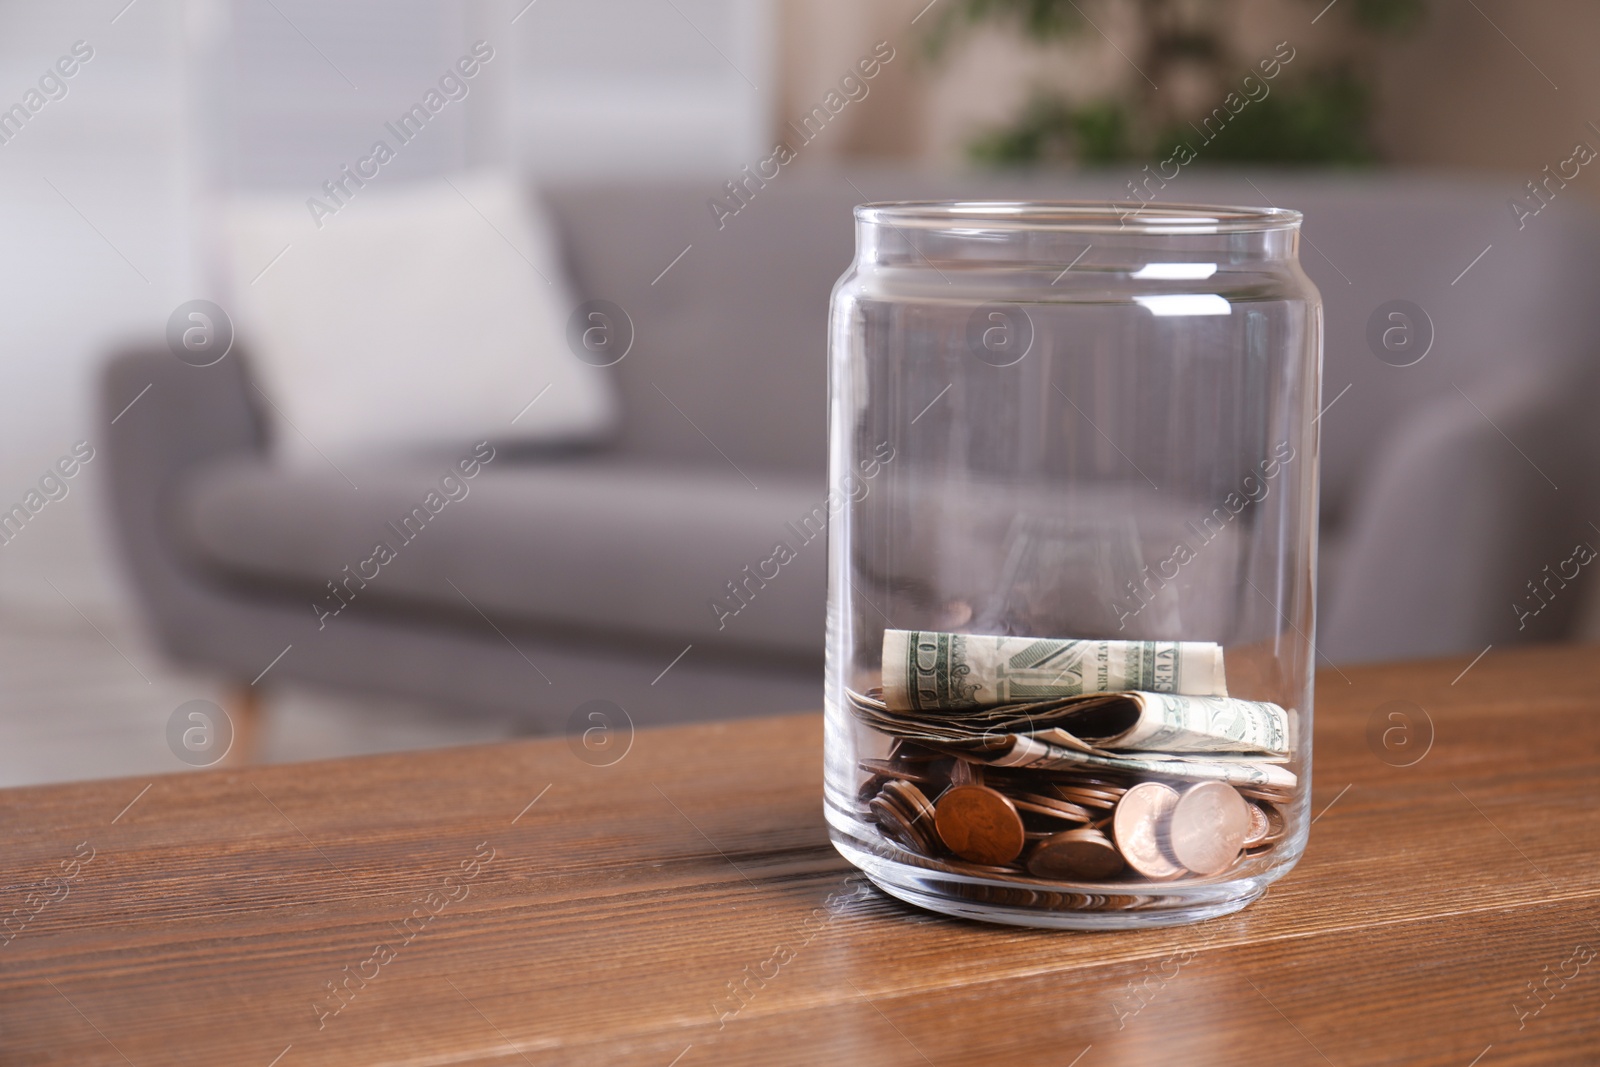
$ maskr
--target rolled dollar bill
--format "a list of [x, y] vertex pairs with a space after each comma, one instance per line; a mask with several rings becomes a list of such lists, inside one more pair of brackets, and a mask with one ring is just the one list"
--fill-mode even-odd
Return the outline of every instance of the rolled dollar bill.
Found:
[[886, 629], [883, 648], [883, 699], [891, 711], [946, 710], [1034, 702], [1091, 693], [1133, 690], [1199, 696], [1227, 696], [1222, 647], [1214, 643], [1060, 639], [960, 634]]
[[898, 712], [871, 698], [851, 698], [861, 717], [888, 732], [914, 740], [973, 741], [1012, 734], [1032, 736], [1052, 744], [1098, 755], [1130, 753], [1138, 757], [1165, 758], [1165, 753], [1206, 758], [1227, 754], [1248, 754], [1248, 761], [1281, 762], [1289, 758], [1290, 715], [1278, 704], [1227, 697], [1204, 697], [1131, 691], [1116, 693], [1093, 693], [1038, 702], [971, 709]]
[[979, 758], [993, 766], [1040, 770], [1095, 768], [1138, 775], [1151, 774], [1191, 781], [1219, 780], [1234, 784], [1289, 790], [1297, 786], [1297, 776], [1285, 766], [1218, 759], [1152, 759], [1141, 753], [1107, 756], [1061, 747], [1033, 737], [1017, 736], [1007, 739], [1003, 746], [991, 749]]
[[1232, 698], [1139, 692], [1132, 692], [1085, 698], [1077, 710], [1067, 710], [1054, 729], [1036, 734], [1044, 740], [1071, 743], [1067, 738], [1079, 738], [1098, 750], [1170, 753], [1208, 753], [1247, 752], [1286, 757], [1289, 750], [1289, 728], [1287, 712], [1277, 704]]

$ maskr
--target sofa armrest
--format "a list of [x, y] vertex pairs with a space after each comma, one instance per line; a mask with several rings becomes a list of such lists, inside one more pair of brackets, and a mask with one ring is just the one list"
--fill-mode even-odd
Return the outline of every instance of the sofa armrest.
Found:
[[228, 455], [263, 451], [267, 442], [265, 424], [257, 408], [242, 354], [235, 351], [213, 366], [198, 368], [179, 361], [163, 345], [126, 348], [113, 354], [100, 374], [99, 409], [106, 430], [106, 488], [117, 551], [144, 613], [166, 645], [176, 593], [194, 582], [193, 569], [185, 564], [169, 523], [172, 495], [183, 477], [194, 467]]
[[1476, 382], [1420, 407], [1378, 452], [1353, 501], [1348, 538], [1331, 581], [1318, 635], [1319, 651], [1339, 662], [1477, 653], [1487, 645], [1559, 639], [1569, 630], [1579, 604], [1576, 589], [1554, 599], [1546, 609], [1519, 618], [1517, 604], [1537, 604], [1527, 586], [1570, 555], [1576, 542], [1594, 534], [1584, 521], [1579, 490], [1584, 479], [1572, 466], [1571, 417], [1562, 386], [1552, 381], [1504, 380]]

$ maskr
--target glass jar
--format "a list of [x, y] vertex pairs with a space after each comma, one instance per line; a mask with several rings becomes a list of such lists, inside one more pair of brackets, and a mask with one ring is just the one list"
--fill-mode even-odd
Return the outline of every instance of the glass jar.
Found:
[[887, 893], [941, 913], [1025, 925], [1108, 929], [1190, 922], [1240, 909], [1293, 866], [1308, 837], [1322, 317], [1319, 295], [1297, 263], [1300, 214], [1287, 210], [1139, 204], [931, 202], [864, 205], [856, 209], [857, 259], [835, 288], [830, 319], [830, 524], [826, 702], [826, 813], [835, 846]]

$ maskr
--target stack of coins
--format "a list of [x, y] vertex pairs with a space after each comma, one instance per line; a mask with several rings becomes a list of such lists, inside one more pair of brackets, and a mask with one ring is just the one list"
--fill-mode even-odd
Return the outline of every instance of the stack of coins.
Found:
[[917, 852], [926, 855], [933, 853], [941, 844], [934, 831], [936, 816], [934, 807], [914, 783], [903, 780], [892, 780], [885, 783], [868, 805], [879, 826], [895, 840]]
[[1244, 859], [1266, 853], [1285, 837], [1287, 794], [1259, 787], [1238, 788], [1223, 782], [1144, 779], [1086, 770], [1023, 771], [993, 768], [899, 739], [886, 759], [863, 760], [861, 797], [871, 818], [887, 838], [934, 866], [960, 872], [1078, 883], [1134, 879], [1161, 882], [1223, 874]]

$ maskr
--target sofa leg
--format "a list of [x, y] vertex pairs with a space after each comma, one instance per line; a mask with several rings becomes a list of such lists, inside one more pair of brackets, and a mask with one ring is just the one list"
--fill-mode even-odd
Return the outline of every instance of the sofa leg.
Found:
[[260, 690], [251, 685], [237, 684], [228, 689], [225, 695], [225, 709], [232, 723], [233, 739], [225, 761], [232, 765], [247, 765], [255, 762], [259, 754], [260, 735], [264, 714], [262, 694]]

